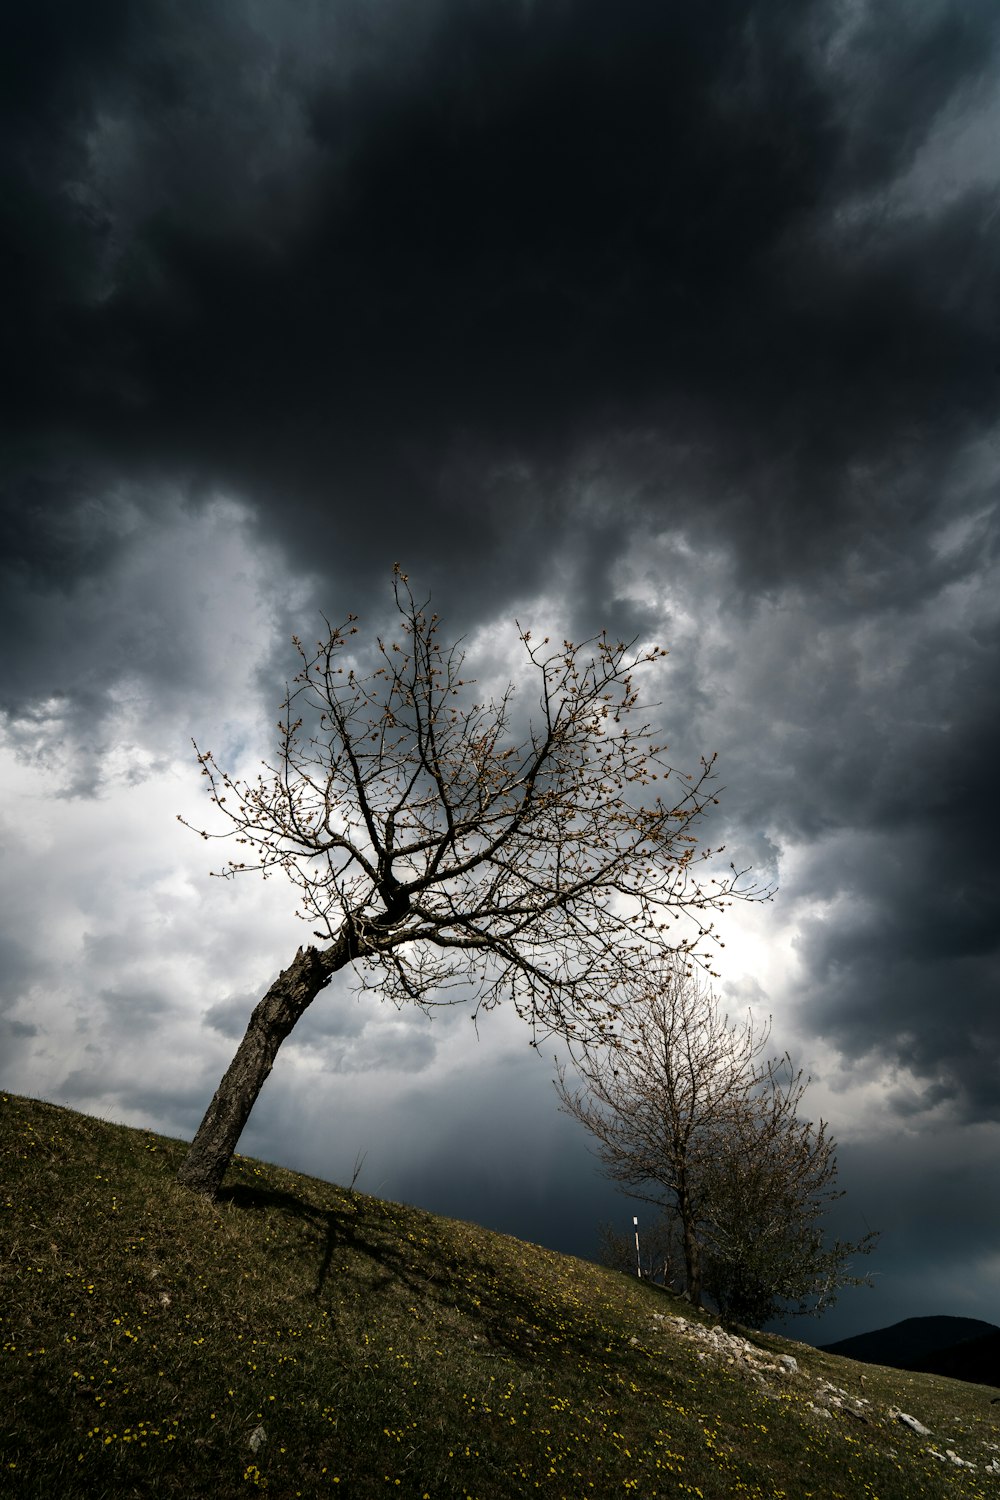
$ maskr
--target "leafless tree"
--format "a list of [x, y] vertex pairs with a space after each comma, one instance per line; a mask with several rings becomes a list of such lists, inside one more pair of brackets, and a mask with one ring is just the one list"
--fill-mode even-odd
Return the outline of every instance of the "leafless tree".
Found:
[[706, 1292], [727, 1318], [760, 1323], [796, 1302], [796, 1311], [817, 1310], [833, 1301], [837, 1287], [865, 1280], [850, 1275], [850, 1256], [874, 1249], [874, 1234], [853, 1245], [839, 1241], [827, 1246], [818, 1220], [837, 1196], [835, 1146], [823, 1121], [818, 1126], [797, 1116], [808, 1081], [784, 1059], [763, 1061], [770, 1028], [756, 1029], [750, 1017], [742, 1025], [731, 1023], [706, 980], [676, 954], [669, 952], [623, 981], [622, 1021], [612, 1045], [590, 1041], [577, 1050], [573, 1085], [564, 1066], [558, 1069], [556, 1084], [562, 1107], [594, 1135], [606, 1173], [633, 1197], [656, 1206], [679, 1243], [687, 1297], [698, 1306]]
[[826, 1122], [799, 1117], [808, 1081], [787, 1056], [769, 1061], [748, 1107], [723, 1129], [706, 1171], [704, 1190], [708, 1210], [702, 1233], [705, 1283], [723, 1318], [757, 1327], [781, 1315], [819, 1314], [834, 1303], [843, 1286], [869, 1284], [872, 1277], [853, 1274], [854, 1259], [874, 1252], [879, 1233], [869, 1230], [856, 1242], [828, 1238], [821, 1222], [833, 1203], [845, 1195], [837, 1186], [836, 1146]]
[[639, 1233], [639, 1250], [636, 1254], [635, 1232], [621, 1232], [609, 1223], [600, 1223], [598, 1231], [598, 1263], [609, 1268], [634, 1275], [638, 1274], [647, 1281], [673, 1290], [678, 1279], [676, 1226], [670, 1218], [662, 1214], [643, 1225]]
[[612, 1042], [619, 1015], [616, 979], [623, 965], [640, 965], [665, 941], [680, 955], [704, 954], [715, 912], [741, 890], [735, 869], [725, 878], [698, 878], [698, 863], [719, 852], [700, 848], [694, 828], [715, 798], [713, 756], [691, 777], [672, 771], [642, 714], [633, 674], [664, 653], [597, 637], [580, 647], [519, 634], [538, 697], [537, 716], [516, 732], [513, 685], [496, 700], [477, 701], [458, 645], [440, 645], [438, 617], [416, 603], [404, 572], [393, 572], [399, 634], [377, 642], [373, 666], [364, 671], [352, 655], [358, 628], [352, 615], [309, 651], [295, 638], [301, 664], [283, 703], [277, 759], [249, 781], [221, 769], [210, 751], [195, 750], [223, 828], [202, 838], [233, 838], [241, 850], [217, 874], [284, 873], [299, 890], [299, 911], [322, 946], [302, 946], [259, 1003], [178, 1174], [180, 1182], [213, 1197], [282, 1041], [336, 972], [351, 964], [361, 983], [396, 1001], [426, 1007], [465, 999], [478, 1014], [508, 999], [532, 1027], [533, 1043], [554, 1032], [588, 1043]]

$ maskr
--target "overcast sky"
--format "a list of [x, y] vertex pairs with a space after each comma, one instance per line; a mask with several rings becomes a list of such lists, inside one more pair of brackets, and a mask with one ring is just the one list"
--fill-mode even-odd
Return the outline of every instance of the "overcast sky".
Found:
[[[519, 674], [513, 619], [580, 638], [600, 630], [664, 642], [671, 654], [650, 686], [676, 764], [717, 750], [725, 790], [710, 836], [779, 885], [774, 903], [728, 914], [719, 986], [734, 1010], [751, 1006], [814, 1079], [807, 1099], [841, 1143], [841, 1233], [882, 1227], [878, 1285], [792, 1331], [820, 1342], [920, 1313], [1000, 1318], [1000, 1151], [998, 399], [1000, 395], [1000, 10], [993, 0], [718, 0], [705, 7], [665, 0], [143, 0], [33, 0], [0, 19], [0, 275], [4, 292], [2, 614], [1, 1076], [6, 1088], [190, 1137], [261, 993], [304, 938], [290, 888], [211, 881], [205, 847], [174, 820], [203, 811], [190, 737], [248, 771], [267, 752], [296, 632], [355, 611], [372, 632], [386, 619], [397, 558], [487, 677]], [[598, 1220], [633, 1212], [600, 1178], [580, 1127], [557, 1113], [550, 1068], [512, 1018], [406, 1014], [355, 998], [345, 982], [322, 995], [282, 1052], [242, 1142], [246, 1151], [342, 1181], [367, 1151], [358, 1186], [590, 1256]]]

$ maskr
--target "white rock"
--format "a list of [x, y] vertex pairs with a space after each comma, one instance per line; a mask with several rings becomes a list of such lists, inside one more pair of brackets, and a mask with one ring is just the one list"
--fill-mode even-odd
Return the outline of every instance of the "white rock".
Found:
[[889, 1413], [890, 1417], [893, 1417], [919, 1435], [930, 1435], [930, 1430], [911, 1415], [902, 1412], [893, 1408]]

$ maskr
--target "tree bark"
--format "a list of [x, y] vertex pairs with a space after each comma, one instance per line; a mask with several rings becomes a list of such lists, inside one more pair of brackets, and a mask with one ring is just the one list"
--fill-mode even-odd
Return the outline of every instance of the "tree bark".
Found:
[[321, 990], [328, 984], [334, 972], [351, 961], [353, 944], [346, 934], [328, 949], [300, 948], [290, 966], [283, 970], [253, 1012], [244, 1037], [211, 1102], [176, 1177], [179, 1183], [212, 1199], [216, 1197], [235, 1148], [259, 1094], [270, 1073], [280, 1045]]
[[701, 1307], [702, 1291], [701, 1262], [700, 1246], [697, 1238], [695, 1214], [688, 1187], [686, 1171], [681, 1171], [676, 1192], [678, 1214], [681, 1220], [687, 1296], [694, 1307]]

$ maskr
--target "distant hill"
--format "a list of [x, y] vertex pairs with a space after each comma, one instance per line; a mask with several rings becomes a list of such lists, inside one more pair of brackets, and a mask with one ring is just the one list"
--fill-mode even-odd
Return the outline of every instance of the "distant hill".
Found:
[[933, 1373], [1000, 1388], [1000, 1329], [979, 1338], [967, 1340], [934, 1353], [921, 1360], [914, 1368], [924, 1373]]
[[944, 1316], [908, 1318], [891, 1326], [821, 1346], [825, 1352], [867, 1363], [899, 1369], [944, 1374], [957, 1378], [1000, 1387], [1000, 1327], [978, 1319]]

